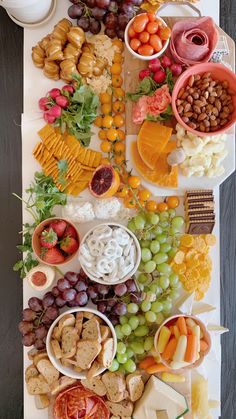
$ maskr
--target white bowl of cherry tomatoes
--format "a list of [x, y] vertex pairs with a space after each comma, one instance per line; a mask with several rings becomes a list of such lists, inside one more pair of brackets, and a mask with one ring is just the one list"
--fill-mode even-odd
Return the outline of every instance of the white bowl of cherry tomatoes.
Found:
[[139, 14], [132, 19], [130, 21], [126, 27], [124, 37], [126, 46], [131, 54], [137, 58], [144, 60], [150, 60], [154, 58], [157, 58], [162, 55], [168, 46], [171, 34], [171, 30], [162, 18], [157, 16], [155, 13], [148, 12]]

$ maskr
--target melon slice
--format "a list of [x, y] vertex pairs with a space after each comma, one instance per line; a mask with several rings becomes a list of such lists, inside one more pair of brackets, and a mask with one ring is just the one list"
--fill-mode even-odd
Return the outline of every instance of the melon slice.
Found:
[[137, 141], [133, 141], [131, 145], [131, 150], [132, 154], [133, 162], [137, 170], [141, 175], [144, 179], [159, 186], [174, 188], [178, 187], [178, 166], [169, 166], [167, 162], [167, 158], [168, 154], [176, 148], [176, 142], [174, 141], [169, 142], [165, 148], [160, 154], [157, 164], [154, 170], [151, 170], [144, 162], [140, 156], [137, 145]]
[[172, 132], [172, 128], [167, 127], [156, 122], [146, 120], [142, 125], [138, 135], [138, 139], [137, 143], [138, 149], [140, 156], [144, 162], [149, 168], [153, 170], [155, 169], [161, 153], [165, 148], [170, 139]]

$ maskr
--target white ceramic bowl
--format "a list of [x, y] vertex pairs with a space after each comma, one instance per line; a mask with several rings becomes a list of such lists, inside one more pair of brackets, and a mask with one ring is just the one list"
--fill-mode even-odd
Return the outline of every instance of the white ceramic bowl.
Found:
[[[143, 56], [134, 51], [130, 46], [129, 41], [128, 31], [130, 26], [131, 26], [135, 18], [134, 16], [129, 22], [126, 27], [124, 36], [125, 42], [125, 44], [130, 53], [135, 57], [141, 60], [148, 61], [159, 57], [164, 53], [167, 48], [169, 44], [169, 39], [166, 41], [165, 42], [163, 47], [162, 50], [157, 53], [152, 55], [153, 56]], [[159, 16], [158, 15], [158, 19], [162, 22], [164, 26], [168, 26], [164, 20]]]
[[109, 282], [105, 280], [101, 280], [100, 278], [95, 277], [83, 263], [80, 258], [80, 251], [78, 257], [82, 268], [89, 278], [95, 282], [102, 284], [110, 285], [114, 285], [122, 283], [129, 279], [132, 275], [134, 275], [137, 270], [141, 260], [141, 250], [140, 245], [135, 235], [126, 227], [120, 224], [111, 222], [109, 223], [102, 223], [92, 228], [87, 232], [83, 238], [80, 243], [80, 246], [84, 244], [89, 235], [93, 232], [95, 228], [102, 226], [113, 226], [118, 227], [123, 229], [133, 238], [136, 248], [136, 260], [134, 266], [134, 268], [126, 275], [115, 282]]
[[[81, 379], [86, 378], [86, 372], [77, 372], [72, 369], [74, 368], [65, 367], [61, 364], [60, 360], [57, 360], [52, 352], [50, 343], [53, 330], [60, 320], [62, 318], [67, 314], [71, 313], [84, 312], [89, 312], [101, 318], [107, 325], [110, 328], [113, 339], [114, 340], [113, 357], [112, 359], [114, 359], [116, 353], [117, 347], [117, 340], [115, 330], [111, 322], [105, 315], [94, 309], [85, 307], [76, 307], [68, 310], [63, 313], [59, 316], [57, 318], [52, 324], [49, 329], [47, 336], [46, 343], [46, 348], [48, 356], [50, 360], [54, 367], [64, 375], [76, 379]], [[99, 371], [95, 374], [98, 375], [105, 371], [107, 368], [103, 367], [98, 370]]]

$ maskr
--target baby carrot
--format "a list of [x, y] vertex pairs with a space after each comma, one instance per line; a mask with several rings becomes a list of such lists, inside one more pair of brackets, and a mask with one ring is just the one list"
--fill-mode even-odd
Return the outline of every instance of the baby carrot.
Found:
[[179, 317], [177, 321], [177, 325], [179, 329], [181, 335], [187, 335], [187, 331], [186, 322], [184, 317]]
[[146, 369], [146, 372], [150, 374], [152, 374], [156, 373], [169, 371], [170, 369], [161, 363], [156, 363], [156, 364], [151, 366]]
[[174, 338], [171, 338], [166, 347], [163, 353], [162, 352], [162, 357], [165, 361], [166, 360], [172, 359], [173, 356], [177, 346], [177, 339], [173, 337]]
[[178, 339], [180, 337], [180, 333], [177, 325], [174, 325], [173, 328], [175, 338]]
[[208, 345], [206, 341], [202, 339], [200, 341], [200, 351], [201, 351], [205, 352], [208, 348]]
[[187, 334], [189, 335], [193, 334], [192, 328], [187, 326]]
[[155, 364], [156, 364], [156, 362], [153, 356], [148, 356], [142, 360], [139, 364], [139, 368], [144, 369], [145, 369]]
[[197, 347], [198, 343], [197, 336], [195, 335], [188, 335], [187, 338], [187, 346], [185, 354], [184, 361], [187, 362], [192, 363], [196, 361], [197, 353]]
[[173, 330], [174, 326], [170, 326], [169, 328], [171, 332], [171, 335], [175, 334], [174, 333], [174, 328]]

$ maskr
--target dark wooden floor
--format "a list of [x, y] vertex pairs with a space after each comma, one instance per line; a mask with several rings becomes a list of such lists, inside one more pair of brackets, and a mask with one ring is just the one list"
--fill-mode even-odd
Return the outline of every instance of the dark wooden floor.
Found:
[[[10, 195], [14, 191], [21, 195], [21, 154], [20, 115], [22, 111], [22, 81], [23, 31], [9, 19], [2, 8], [0, 8], [0, 279], [1, 283], [0, 300], [0, 419], [23, 419], [22, 387], [23, 382], [22, 369], [22, 349], [17, 329], [17, 325], [22, 307], [22, 282], [12, 270], [12, 266], [17, 257], [16, 245], [19, 239], [17, 233], [21, 228], [21, 204]], [[223, 336], [222, 341], [223, 356], [222, 365], [222, 419], [236, 419], [236, 413], [236, 326], [236, 282], [235, 278], [236, 266], [236, 174], [234, 174], [221, 186], [221, 322], [230, 329], [230, 333]], [[221, 27], [236, 40], [236, 0], [221, 0]]]

